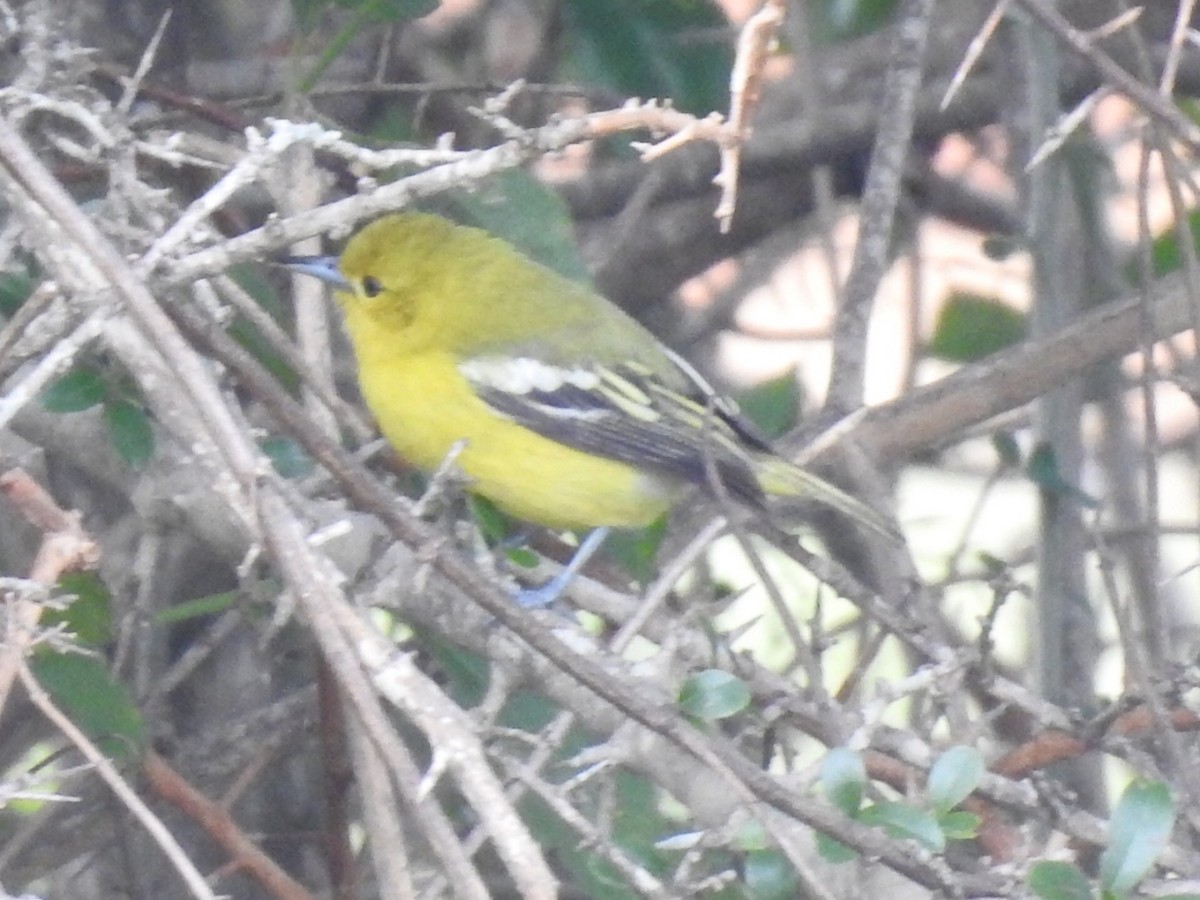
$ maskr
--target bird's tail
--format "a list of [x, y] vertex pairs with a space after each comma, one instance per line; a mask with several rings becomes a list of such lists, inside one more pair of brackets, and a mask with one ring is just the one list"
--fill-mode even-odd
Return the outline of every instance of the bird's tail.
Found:
[[814, 502], [833, 510], [893, 542], [903, 542], [903, 538], [894, 521], [833, 485], [780, 457], [764, 456], [756, 459], [756, 474], [763, 491], [770, 497]]

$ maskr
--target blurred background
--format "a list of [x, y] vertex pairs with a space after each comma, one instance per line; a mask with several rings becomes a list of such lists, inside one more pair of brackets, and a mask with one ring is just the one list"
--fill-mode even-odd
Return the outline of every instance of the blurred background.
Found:
[[[500, 234], [551, 268], [589, 281], [735, 396], [758, 426], [792, 454], [849, 429], [853, 447], [816, 456], [821, 472], [892, 508], [909, 546], [892, 558], [816, 516], [807, 540], [945, 653], [932, 653], [774, 547], [752, 560], [733, 536], [719, 537], [693, 562], [641, 637], [613, 655], [622, 668], [794, 788], [824, 796], [856, 822], [889, 821], [889, 839], [916, 838], [959, 873], [1011, 866], [1016, 875], [995, 895], [1024, 895], [1026, 871], [1044, 855], [1058, 856], [1094, 888], [1125, 889], [1097, 866], [1099, 839], [1072, 814], [1103, 824], [1133, 774], [1170, 787], [1175, 809], [1200, 800], [1194, 782], [1198, 527], [1195, 311], [1168, 329], [1153, 305], [1169, 292], [1195, 294], [1194, 100], [1200, 80], [1192, 4], [1182, 2], [942, 3], [931, 13], [898, 0], [792, 0], [764, 59], [730, 230], [716, 221], [718, 149], [699, 140], [645, 161], [646, 132], [606, 134], [421, 199], [421, 206]], [[412, 880], [388, 885], [366, 855], [382, 838], [363, 801], [330, 678], [275, 566], [230, 521], [221, 491], [197, 469], [148, 382], [105, 335], [73, 350], [48, 387], [3, 407], [82, 313], [77, 300], [47, 340], [38, 338], [47, 236], [31, 231], [6, 198], [0, 237], [0, 308], [12, 350], [0, 368], [0, 453], [81, 518], [103, 555], [95, 572], [69, 574], [41, 624], [66, 630], [29, 653], [38, 680], [142, 789], [219, 893], [238, 897], [471, 895], [438, 869], [415, 810], [405, 809]], [[696, 117], [728, 112], [738, 34], [761, 4], [747, 0], [106, 0], [3, 3], [1, 108], [108, 238], [134, 261], [254, 148], [272, 118], [315, 123], [365, 148], [484, 150], [548, 125], [654, 97]], [[799, 851], [746, 826], [743, 807], [660, 748], [640, 747], [535, 666], [492, 658], [486, 625], [414, 595], [411, 560], [398, 565], [380, 526], [355, 509], [237, 372], [214, 367], [228, 403], [293, 490], [310, 528], [351, 521], [327, 546], [357, 604], [473, 719], [523, 818], [569, 897], [738, 897], [931, 895], [929, 886], [841, 857], [802, 827]], [[183, 896], [178, 876], [26, 698], [19, 690], [0, 711], [0, 893], [97, 898]], [[175, 249], [180, 256], [416, 173], [413, 161], [378, 169], [320, 148], [298, 164], [282, 155], [213, 209]], [[869, 188], [867, 184], [900, 20], [927, 39], [881, 277], [865, 302], [865, 342], [839, 330]], [[288, 283], [273, 267], [238, 259], [211, 294], [170, 283], [172, 259], [146, 278], [163, 305], [189, 304], [227, 331], [295, 397], [304, 375], [237, 291], [289, 338], [301, 330]], [[981, 799], [974, 825], [954, 825], [923, 787], [930, 764], [956, 746], [1013, 780], [1036, 773], [1039, 800]], [[173, 805], [143, 767], [151, 747], [310, 894], [290, 894], [252, 874], [187, 806]], [[662, 532], [630, 538], [593, 576], [635, 599], [715, 513], [692, 503]], [[494, 896], [521, 896], [481, 837], [470, 802], [446, 789], [437, 798]], [[28, 574], [43, 536], [18, 503], [0, 497], [0, 571], [14, 579]], [[835, 357], [861, 360], [866, 417], [828, 389]], [[633, 614], [586, 603], [569, 624], [590, 640], [608, 640]], [[1174, 877], [1198, 879], [1194, 806], [1177, 825]], [[327, 343], [338, 393], [357, 404], [347, 346], [330, 317]], [[937, 388], [988, 398], [981, 413], [932, 414]], [[1179, 120], [1148, 114], [1106, 62], [1158, 94]], [[397, 493], [417, 496], [424, 483], [384, 455], [373, 466]], [[396, 737], [425, 765], [437, 750], [411, 721], [395, 715]], [[1132, 326], [1110, 339], [1094, 315], [1125, 302]], [[1015, 354], [1079, 323], [1077, 340], [1026, 359]], [[354, 449], [369, 444], [368, 432], [312, 415]], [[829, 749], [848, 745], [864, 769], [821, 768]], [[1146, 703], [1158, 718], [1114, 735], [1112, 723]], [[1079, 740], [1066, 753], [1041, 742], [1050, 730]], [[1003, 769], [1020, 748], [1035, 761]], [[483, 107], [505, 92], [504, 116]]]

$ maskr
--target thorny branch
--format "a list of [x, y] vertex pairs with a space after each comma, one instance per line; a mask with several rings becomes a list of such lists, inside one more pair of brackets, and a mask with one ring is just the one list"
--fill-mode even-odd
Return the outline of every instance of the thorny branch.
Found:
[[[521, 611], [437, 531], [411, 515], [405, 500], [339, 445], [227, 332], [223, 301], [254, 317], [255, 306], [221, 275], [233, 263], [264, 258], [301, 238], [346, 230], [372, 216], [618, 131], [648, 130], [657, 140], [643, 151], [647, 160], [695, 140], [712, 141], [723, 152], [718, 215], [732, 215], [739, 159], [782, 4], [769, 2], [744, 30], [729, 119], [690, 116], [655, 103], [639, 103], [523, 129], [490, 107], [505, 139], [489, 149], [369, 150], [324, 127], [278, 120], [247, 131], [245, 145], [220, 162], [179, 153], [180, 141], [136, 138], [118, 113], [128, 112], [131, 90], [115, 111], [37, 92], [6, 94], [24, 130], [0, 126], [0, 190], [25, 228], [27, 245], [52, 279], [42, 290], [55, 301], [31, 315], [59, 339], [39, 344], [30, 365], [4, 371], [0, 426], [19, 420], [46, 383], [96, 345], [118, 358], [179, 453], [173, 475], [195, 471], [222, 505], [242, 554], [264, 553], [334, 673], [390, 785], [431, 849], [443, 878], [463, 896], [489, 896], [477, 845], [460, 840], [438, 797], [451, 784], [524, 897], [553, 896], [558, 880], [514, 804], [524, 790], [543, 798], [647, 896], [669, 895], [676, 887], [623, 852], [604, 829], [582, 814], [580, 799], [603, 774], [564, 790], [480, 726], [352, 598], [398, 610], [404, 620], [487, 655], [504, 687], [533, 684], [608, 741], [591, 749], [613, 767], [631, 766], [709, 814], [696, 828], [752, 817], [807, 871], [795, 838], [797, 822], [819, 829], [921, 885], [951, 895], [1018, 893], [1008, 873], [966, 870], [843, 816], [811, 791], [811, 777], [780, 764], [791, 748], [755, 760], [740, 743], [686, 721], [673, 703], [677, 672], [727, 666], [749, 686], [753, 700], [742, 742], [755, 730], [790, 729], [825, 746], [850, 741], [865, 751], [872, 777], [902, 794], [920, 783], [940, 749], [926, 729], [890, 725], [889, 710], [900, 699], [945, 712], [950, 682], [986, 711], [968, 726], [977, 737], [1004, 714], [1020, 715], [1033, 736], [1000, 758], [973, 796], [978, 809], [1027, 816], [1084, 842], [1103, 842], [1103, 822], [1083, 811], [1058, 822], [1022, 777], [1097, 745], [1126, 760], [1139, 760], [1137, 743], [1163, 726], [1143, 706], [1086, 727], [994, 668], [972, 641], [884, 600], [845, 567], [800, 548], [792, 553], [857, 608], [852, 624], [906, 648], [914, 670], [863, 700], [857, 676], [849, 697], [801, 684], [713, 639], [706, 612], [670, 608], [674, 577], [691, 568], [723, 526], [716, 521], [664, 568], [671, 574], [641, 598], [584, 580], [576, 597], [621, 625], [606, 647], [571, 622]], [[896, 460], [956, 441], [965, 430], [1021, 407], [1067, 375], [1137, 349], [1148, 309], [1157, 341], [1191, 326], [1187, 294], [1173, 275], [1154, 284], [1151, 301], [1132, 296], [1090, 313], [1066, 331], [1010, 349], [900, 399], [856, 415], [822, 450], [844, 442]], [[147, 232], [87, 219], [30, 149], [32, 111], [79, 124], [83, 136], [53, 141], [59, 150], [85, 161], [114, 160], [127, 184], [137, 184], [136, 155], [217, 166], [222, 177], [180, 211], [146, 190], [123, 200], [163, 227]], [[222, 239], [212, 220], [279, 165], [281, 154], [297, 144], [336, 157], [361, 181], [362, 193]], [[140, 817], [139, 800], [44, 698], [24, 662], [38, 618], [26, 599], [8, 607], [9, 632], [0, 654], [0, 701], [14, 675]], [[1193, 144], [1194, 131], [1166, 97], [1129, 81], [1088, 39], [1032, 0], [1017, 1], [1136, 103]], [[78, 519], [51, 504], [17, 501], [38, 528], [74, 542], [72, 550], [39, 554], [33, 578], [47, 585], [64, 569], [96, 562]], [[304, 895], [225, 815], [181, 788], [175, 794], [281, 897]], [[331, 519], [365, 542], [385, 532], [392, 546], [371, 592], [312, 535]], [[300, 487], [277, 478], [256, 442], [264, 423], [274, 423], [301, 443], [324, 471]], [[788, 629], [810, 680], [826, 671], [823, 624]], [[314, 396], [359, 441], [370, 429], [325, 386], [313, 380]], [[1023, 865], [1035, 852], [995, 815], [986, 839]], [[420, 761], [389, 719], [382, 698], [423, 736], [431, 755]], [[892, 84], [897, 135], [912, 123], [913, 82]], [[1180, 875], [1200, 873], [1196, 852], [1181, 839], [1162, 859]], [[212, 895], [179, 848], [160, 840], [197, 897]], [[882, 270], [889, 228], [882, 226], [862, 291], [865, 305]], [[637, 635], [654, 646], [655, 679], [625, 655]], [[282, 331], [260, 318], [261, 329], [294, 368], [302, 361]], [[905, 79], [916, 78], [924, 34], [911, 33], [903, 57]], [[891, 159], [887, 189], [871, 188], [874, 201], [896, 205], [900, 166]], [[1169, 709], [1168, 728], [1195, 731], [1195, 715], [1180, 703]], [[371, 179], [398, 164], [423, 170], [385, 185]], [[167, 785], [170, 774], [151, 753], [147, 772]], [[506, 792], [494, 769], [515, 773], [521, 789]], [[910, 27], [927, 26], [929, 10], [914, 2]], [[315, 496], [333, 490], [341, 497], [329, 511]], [[861, 371], [846, 394], [861, 394]]]

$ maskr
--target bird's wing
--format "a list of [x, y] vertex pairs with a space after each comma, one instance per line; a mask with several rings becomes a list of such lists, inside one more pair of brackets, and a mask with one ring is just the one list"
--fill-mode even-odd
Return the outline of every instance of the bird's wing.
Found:
[[584, 452], [609, 458], [711, 489], [714, 474], [733, 497], [756, 506], [763, 502], [763, 493], [754, 471], [751, 452], [767, 448], [740, 418], [732, 402], [718, 395], [685, 361], [669, 353], [670, 369], [665, 375], [642, 363], [555, 365], [531, 357], [487, 356], [460, 361], [459, 370], [479, 395], [496, 412], [541, 435]]

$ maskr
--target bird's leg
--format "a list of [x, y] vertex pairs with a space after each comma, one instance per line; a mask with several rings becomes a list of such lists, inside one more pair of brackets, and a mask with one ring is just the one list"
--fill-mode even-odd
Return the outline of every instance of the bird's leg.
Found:
[[600, 527], [593, 530], [587, 535], [563, 569], [549, 581], [538, 588], [524, 589], [518, 591], [515, 599], [520, 606], [527, 608], [541, 608], [552, 604], [561, 594], [588, 561], [600, 547], [610, 532], [609, 527]]

